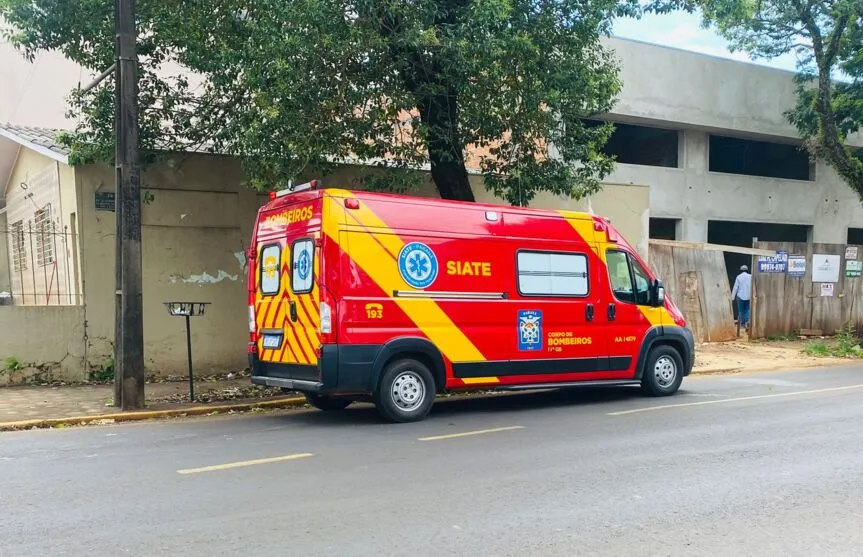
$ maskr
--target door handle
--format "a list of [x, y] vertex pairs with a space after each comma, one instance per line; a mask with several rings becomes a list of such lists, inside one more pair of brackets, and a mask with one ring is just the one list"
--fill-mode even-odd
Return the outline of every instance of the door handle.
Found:
[[592, 303], [588, 303], [586, 307], [586, 319], [588, 322], [593, 321], [594, 317], [594, 306]]
[[614, 321], [616, 316], [616, 308], [615, 304], [609, 304], [607, 314], [609, 322], [610, 321]]
[[297, 322], [298, 318], [297, 306], [295, 301], [290, 301], [289, 305], [290, 311], [290, 317], [293, 322]]

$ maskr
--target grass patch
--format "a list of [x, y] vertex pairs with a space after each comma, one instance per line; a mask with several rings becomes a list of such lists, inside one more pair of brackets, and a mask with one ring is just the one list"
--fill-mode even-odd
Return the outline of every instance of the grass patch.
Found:
[[786, 334], [780, 333], [768, 335], [764, 337], [764, 341], [771, 342], [795, 341], [800, 339], [799, 333], [795, 332]]
[[17, 358], [11, 356], [5, 358], [3, 364], [3, 371], [9, 372], [13, 372], [22, 370], [23, 366]]
[[113, 381], [115, 377], [115, 368], [113, 359], [110, 359], [103, 365], [97, 369], [90, 372], [90, 381], [97, 383], [107, 383]]
[[850, 325], [838, 332], [833, 342], [829, 343], [822, 341], [811, 342], [803, 349], [803, 353], [810, 356], [817, 357], [852, 358], [863, 358], [863, 348], [854, 328]]

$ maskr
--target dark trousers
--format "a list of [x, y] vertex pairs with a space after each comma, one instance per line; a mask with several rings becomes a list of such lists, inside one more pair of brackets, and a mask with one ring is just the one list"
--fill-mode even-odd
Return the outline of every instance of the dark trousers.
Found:
[[737, 299], [738, 309], [738, 318], [740, 325], [744, 327], [748, 327], [750, 320], [750, 300], [745, 300]]

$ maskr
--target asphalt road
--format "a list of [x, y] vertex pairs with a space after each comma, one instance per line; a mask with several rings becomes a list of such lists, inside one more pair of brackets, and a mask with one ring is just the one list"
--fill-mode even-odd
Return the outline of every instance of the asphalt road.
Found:
[[429, 556], [718, 555], [724, 556], [863, 555], [863, 368], [844, 368], [791, 372], [688, 378], [677, 397], [650, 400], [629, 389], [523, 394], [440, 402], [428, 420], [417, 424], [393, 425], [380, 423], [374, 410], [364, 405], [338, 415], [309, 411], [0, 434], [0, 556], [235, 555]]

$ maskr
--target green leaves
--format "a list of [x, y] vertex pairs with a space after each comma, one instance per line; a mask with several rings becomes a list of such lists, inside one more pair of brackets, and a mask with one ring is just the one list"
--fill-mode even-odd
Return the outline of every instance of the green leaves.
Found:
[[[392, 171], [367, 173], [362, 186], [406, 192], [420, 182], [419, 168], [430, 165], [435, 183], [444, 198], [473, 199], [467, 180], [465, 152], [475, 152], [489, 189], [513, 203], [527, 203], [541, 190], [578, 198], [596, 191], [614, 163], [600, 151], [610, 133], [609, 126], [585, 127], [582, 119], [609, 111], [621, 86], [615, 59], [598, 41], [610, 29], [611, 17], [687, 7], [686, 2], [657, 0], [645, 6], [634, 0], [188, 0], [179, 5], [159, 0], [138, 0], [140, 72], [141, 144], [153, 156], [157, 149], [203, 148], [241, 157], [254, 188], [269, 189], [329, 173], [338, 165], [367, 161]], [[113, 63], [113, 0], [0, 0], [0, 15], [13, 26], [12, 39], [26, 53], [55, 49], [98, 73]], [[113, 159], [113, 85], [111, 78], [91, 92], [71, 94], [70, 109], [83, 124], [64, 140], [73, 147], [75, 162]], [[169, 75], [165, 68], [172, 65], [184, 70]]]
[[731, 42], [733, 48], [745, 51], [755, 57], [772, 58], [793, 52], [798, 56], [797, 105], [786, 112], [787, 119], [796, 126], [812, 156], [823, 158], [863, 200], [863, 160], [860, 149], [853, 149], [845, 144], [849, 135], [863, 128], [863, 3], [856, 0], [699, 0], [706, 21]]

